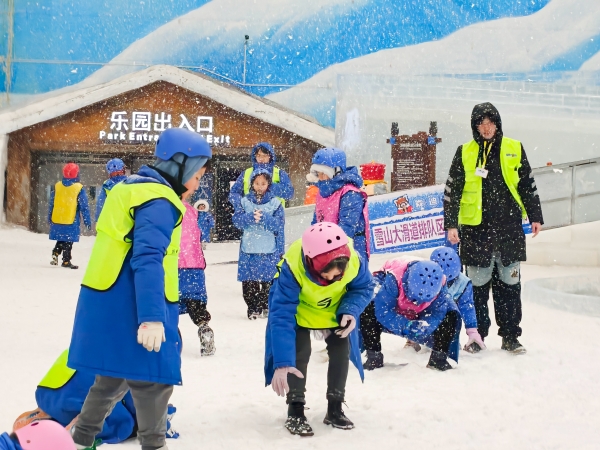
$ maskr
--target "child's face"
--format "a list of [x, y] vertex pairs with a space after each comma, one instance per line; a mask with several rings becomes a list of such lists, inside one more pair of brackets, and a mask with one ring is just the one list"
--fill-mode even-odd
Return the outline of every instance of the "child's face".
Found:
[[269, 153], [261, 149], [256, 152], [255, 157], [257, 163], [262, 164], [267, 164], [271, 161], [270, 160], [271, 157]]
[[326, 174], [322, 172], [317, 172], [317, 174], [319, 181], [326, 181], [330, 179], [330, 177]]
[[258, 175], [254, 180], [252, 184], [253, 189], [257, 195], [263, 195], [267, 190], [269, 186], [269, 184], [265, 176], [263, 175]]
[[201, 211], [205, 211], [206, 209], [206, 205], [202, 204], [201, 203], [198, 207], [198, 210]]
[[184, 193], [183, 193], [181, 197], [183, 200], [187, 200], [199, 187], [201, 178], [204, 174], [207, 168], [203, 167], [197, 171], [185, 184], [184, 182], [184, 186], [188, 190]]
[[337, 281], [342, 277], [343, 273], [339, 268], [335, 267], [330, 270], [330, 271], [326, 272], [322, 272], [321, 275], [322, 278], [328, 281]]

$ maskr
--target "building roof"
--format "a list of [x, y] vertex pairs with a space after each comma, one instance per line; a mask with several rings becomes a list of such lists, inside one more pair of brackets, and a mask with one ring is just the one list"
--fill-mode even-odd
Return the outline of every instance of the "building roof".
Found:
[[324, 146], [333, 146], [335, 139], [334, 129], [321, 126], [312, 118], [286, 108], [274, 102], [248, 93], [234, 86], [199, 73], [189, 71], [166, 65], [158, 65], [117, 78], [109, 82], [89, 87], [80, 88], [74, 87], [61, 90], [54, 95], [47, 95], [32, 103], [8, 110], [0, 114], [0, 134], [6, 134], [42, 122], [49, 120], [93, 104], [148, 85], [158, 81], [165, 81], [209, 98], [230, 108], [283, 129]]

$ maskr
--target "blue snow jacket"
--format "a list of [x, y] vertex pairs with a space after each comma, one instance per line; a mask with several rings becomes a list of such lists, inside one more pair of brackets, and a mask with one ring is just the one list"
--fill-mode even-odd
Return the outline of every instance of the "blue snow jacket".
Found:
[[[429, 347], [433, 347], [433, 333], [439, 326], [449, 311], [455, 311], [460, 314], [456, 304], [453, 300], [446, 286], [443, 287], [436, 300], [427, 308], [418, 315], [418, 319], [411, 320], [397, 313], [398, 298], [399, 294], [397, 281], [393, 274], [379, 271], [374, 274], [375, 281], [379, 284], [379, 289], [374, 298], [375, 314], [378, 321], [389, 333], [404, 337]], [[455, 336], [450, 346], [449, 357], [458, 362], [459, 342], [459, 336], [461, 325], [460, 320], [457, 325]]]
[[[55, 420], [65, 427], [79, 414], [89, 391], [95, 380], [95, 375], [90, 373], [76, 372], [68, 382], [60, 388], [54, 389], [38, 386], [35, 393], [37, 406]], [[113, 444], [121, 442], [129, 438], [133, 434], [136, 423], [136, 412], [131, 395], [128, 391], [122, 401], [118, 402], [110, 414], [105, 420], [103, 428], [97, 436], [104, 443]]]
[[8, 433], [3, 433], [1, 434], [0, 435], [0, 450], [23, 450], [21, 446], [18, 442], [12, 440], [9, 435]]
[[[285, 220], [283, 207], [281, 203], [272, 215], [263, 214], [260, 222], [267, 230], [275, 234], [275, 252], [271, 253], [244, 253], [240, 244], [240, 249], [238, 267], [238, 281], [257, 281], [268, 282], [272, 281], [277, 271], [277, 265], [285, 251], [284, 246], [284, 226]], [[236, 209], [232, 218], [233, 223], [238, 229], [243, 230], [255, 223], [253, 213], [249, 213], [244, 210], [240, 200], [240, 208]], [[251, 203], [263, 205], [276, 198], [271, 191], [272, 185], [259, 202], [253, 190], [246, 197]]]
[[123, 181], [127, 178], [125, 175], [117, 175], [106, 180], [103, 184], [99, 194], [98, 195], [96, 205], [96, 212], [95, 219], [97, 222], [103, 208], [106, 198], [108, 192], [117, 184]]
[[[47, 220], [50, 225], [49, 239], [57, 241], [74, 242], [78, 242], [80, 235], [80, 215], [83, 216], [84, 223], [88, 228], [92, 225], [90, 213], [88, 198], [84, 188], [82, 188], [77, 198], [77, 208], [74, 222], [71, 224], [54, 224], [51, 219], [54, 206], [55, 192], [52, 188], [49, 201], [49, 208]], [[78, 178], [68, 179], [63, 177], [62, 184], [67, 187], [75, 183], [80, 182]]]
[[[264, 368], [266, 385], [271, 383], [275, 369], [282, 367], [296, 367], [296, 315], [301, 289], [288, 264], [284, 261], [280, 268], [279, 275], [274, 281], [269, 293], [269, 313], [266, 331], [265, 344], [265, 364]], [[371, 300], [375, 284], [365, 260], [361, 258], [361, 266], [356, 278], [349, 283], [337, 311], [338, 323], [344, 314], [351, 314], [356, 320], [358, 326], [349, 334], [350, 344], [350, 359], [358, 370], [361, 377], [364, 381], [364, 373], [360, 353], [359, 331], [360, 315]], [[304, 262], [304, 268], [308, 277], [313, 280], [306, 267]]]
[[[180, 300], [184, 299], [200, 301], [207, 304], [207, 295], [205, 279], [205, 273], [204, 269], [196, 268], [179, 268], [178, 271]], [[180, 314], [186, 314], [187, 310], [184, 304], [180, 303]]]
[[465, 325], [465, 328], [477, 328], [477, 321], [473, 299], [473, 289], [471, 280], [467, 276], [462, 273], [460, 273], [458, 278], [448, 282], [448, 289], [460, 312], [461, 317]]
[[212, 229], [215, 225], [215, 221], [213, 215], [209, 212], [202, 212], [198, 211], [198, 226], [201, 232], [201, 242], [210, 242], [210, 233]]
[[[366, 261], [368, 261], [365, 225], [363, 210], [365, 203], [365, 199], [359, 192], [349, 191], [342, 196], [340, 201], [339, 220], [338, 225], [343, 229], [347, 236], [354, 240], [354, 248], [362, 257]], [[356, 167], [352, 166], [329, 180], [316, 182], [320, 195], [325, 198], [330, 196], [335, 192], [347, 184], [351, 184], [360, 189], [363, 185], [363, 180]], [[317, 222], [316, 213], [313, 216], [312, 225]]]
[[[164, 289], [164, 277], [163, 260], [175, 226], [180, 220], [180, 213], [167, 199], [155, 199], [140, 206], [133, 212], [135, 223], [127, 238], [132, 240], [133, 244], [124, 261], [119, 275], [114, 285], [105, 291], [98, 291], [82, 286], [77, 305], [68, 362], [69, 367], [76, 370], [105, 376], [175, 385], [181, 385], [180, 339], [178, 331], [179, 305], [166, 300]], [[162, 344], [160, 352], [149, 352], [137, 342], [138, 327], [143, 322], [163, 322], [165, 329], [166, 342]], [[170, 186], [166, 180], [154, 170], [143, 165], [137, 175], [130, 176], [123, 183], [159, 183]]]
[[[253, 148], [251, 154], [251, 159], [254, 170], [265, 169], [273, 176], [273, 169], [276, 163], [276, 156], [273, 147], [267, 143], [260, 143]], [[287, 201], [291, 200], [294, 196], [294, 188], [288, 175], [284, 170], [280, 169], [280, 183], [272, 183], [270, 190], [275, 197], [282, 198]], [[244, 196], [244, 180], [245, 170], [239, 176], [233, 186], [231, 187], [228, 199], [233, 206], [235, 210], [241, 209], [241, 200]], [[267, 150], [271, 155], [271, 161], [266, 164], [259, 164], [256, 160], [255, 155], [259, 148]]]

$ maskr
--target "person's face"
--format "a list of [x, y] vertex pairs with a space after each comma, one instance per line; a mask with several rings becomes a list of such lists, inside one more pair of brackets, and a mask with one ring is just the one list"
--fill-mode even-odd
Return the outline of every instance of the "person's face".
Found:
[[332, 281], [336, 280], [336, 281], [340, 279], [343, 273], [339, 268], [335, 267], [330, 270], [331, 271], [325, 272], [324, 272], [320, 274], [322, 278], [328, 281]]
[[268, 164], [270, 161], [270, 154], [267, 152], [262, 151], [264, 150], [258, 150], [255, 155], [255, 156], [257, 163], [262, 164]]
[[199, 188], [200, 180], [204, 174], [207, 168], [203, 167], [197, 171], [185, 184], [184, 182], [184, 186], [188, 190], [182, 195], [182, 199], [186, 200]]
[[198, 207], [198, 210], [201, 211], [205, 211], [206, 209], [206, 205], [202, 204], [201, 203]]
[[258, 175], [254, 180], [252, 184], [253, 190], [259, 195], [264, 195], [264, 194], [267, 190], [269, 186], [269, 184], [265, 176], [263, 175]]
[[326, 174], [322, 172], [317, 172], [317, 174], [319, 181], [325, 181], [330, 180], [330, 177]]
[[477, 126], [478, 131], [483, 138], [487, 140], [492, 139], [496, 132], [497, 128], [494, 122], [490, 121], [487, 117]]

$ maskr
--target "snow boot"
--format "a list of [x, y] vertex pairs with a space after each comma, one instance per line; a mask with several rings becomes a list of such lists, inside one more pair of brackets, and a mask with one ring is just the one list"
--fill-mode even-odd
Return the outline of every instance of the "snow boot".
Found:
[[255, 320], [261, 317], [262, 313], [249, 308], [248, 307], [247, 313], [248, 319], [251, 320]]
[[526, 353], [526, 348], [521, 345], [517, 338], [502, 338], [502, 344], [501, 349], [507, 351], [512, 354], [517, 355]]
[[198, 335], [200, 339], [201, 349], [201, 356], [211, 356], [215, 354], [216, 348], [214, 342], [214, 333], [212, 329], [206, 324], [202, 324], [198, 330]]
[[407, 340], [404, 347], [405, 349], [408, 348], [412, 348], [416, 351], [414, 352], [418, 352], [422, 349], [421, 348], [420, 344], [417, 343], [407, 339]]
[[55, 253], [52, 253], [52, 260], [49, 264], [57, 266], [58, 264], [58, 260], [59, 254]]
[[304, 404], [299, 402], [295, 402], [288, 405], [288, 417], [284, 425], [287, 430], [293, 435], [298, 435], [304, 437], [315, 435], [304, 414]]
[[70, 261], [63, 261], [63, 264], [62, 262], [61, 267], [66, 268], [74, 269], [78, 269], [78, 267], [77, 265], [73, 265]]
[[452, 366], [448, 363], [446, 354], [440, 351], [432, 350], [430, 358], [428, 363], [426, 367], [432, 369], [440, 371], [444, 371], [452, 369]]
[[342, 408], [342, 401], [336, 400], [328, 400], [328, 406], [327, 413], [323, 421], [324, 424], [328, 425], [332, 425], [332, 427], [347, 430], [353, 429], [354, 425], [352, 421], [346, 417]]
[[476, 342], [472, 342], [468, 347], [465, 345], [464, 350], [470, 353], [474, 354], [480, 352], [482, 349]]
[[263, 308], [261, 315], [261, 318], [268, 318], [268, 314], [269, 312], [268, 308]]
[[363, 365], [363, 369], [368, 370], [373, 370], [378, 368], [382, 368], [384, 365], [383, 358], [383, 354], [380, 352], [371, 350], [367, 350], [367, 359]]

